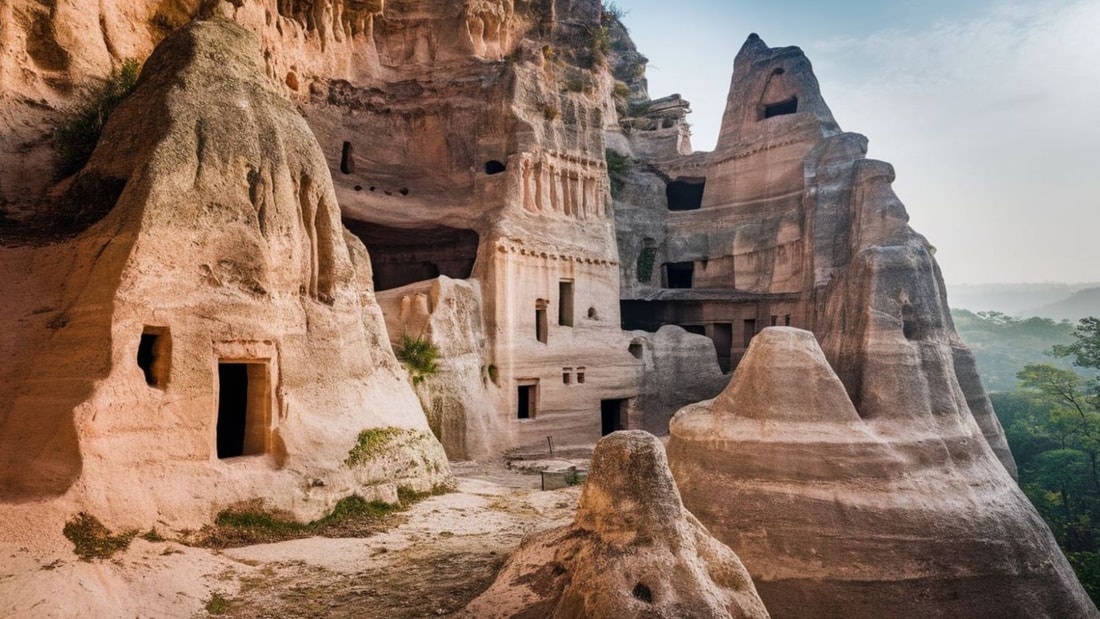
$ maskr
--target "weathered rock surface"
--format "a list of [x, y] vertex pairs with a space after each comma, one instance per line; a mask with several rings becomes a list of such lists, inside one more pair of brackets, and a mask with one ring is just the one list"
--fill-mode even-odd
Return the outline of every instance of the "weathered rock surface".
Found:
[[738, 557], [711, 536], [683, 506], [668, 467], [664, 449], [657, 437], [641, 431], [618, 431], [598, 442], [573, 524], [529, 537], [509, 560], [494, 584], [466, 608], [464, 616], [477, 617], [764, 617], [768, 615]]
[[[344, 236], [325, 158], [300, 114], [263, 76], [258, 39], [232, 21], [198, 21], [168, 38], [147, 61], [136, 91], [113, 115], [89, 164], [74, 178], [63, 201], [96, 223], [70, 243], [0, 251], [4, 272], [20, 273], [27, 285], [5, 303], [6, 334], [19, 325], [20, 334], [4, 338], [5, 379], [0, 388], [0, 499], [11, 502], [57, 497], [74, 509], [91, 512], [112, 527], [201, 525], [230, 503], [254, 499], [303, 519], [317, 518], [348, 493], [395, 501], [399, 485], [426, 490], [450, 477], [443, 450], [430, 433], [418, 401], [392, 354], [379, 308], [360, 280], [371, 277], [363, 248]], [[356, 446], [359, 432], [383, 430], [387, 439], [370, 451]]]
[[[924, 420], [905, 398], [886, 401], [869, 416], [870, 402], [855, 406], [810, 332], [787, 328], [767, 328], [755, 338], [726, 390], [714, 400], [683, 408], [672, 420], [668, 459], [686, 505], [716, 536], [741, 556], [770, 612], [779, 617], [880, 617], [887, 613], [916, 617], [1075, 617], [1098, 616], [1046, 526], [990, 448], [973, 417], [954, 409], [936, 408], [938, 415]], [[893, 367], [894, 381], [915, 380], [911, 368]]]

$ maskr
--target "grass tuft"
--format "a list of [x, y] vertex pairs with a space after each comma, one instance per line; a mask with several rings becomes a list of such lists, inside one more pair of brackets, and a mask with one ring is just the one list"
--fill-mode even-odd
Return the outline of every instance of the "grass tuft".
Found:
[[99, 83], [86, 89], [83, 100], [68, 110], [54, 131], [55, 173], [58, 178], [67, 177], [83, 168], [92, 154], [110, 115], [133, 90], [139, 77], [141, 65], [136, 59], [128, 59]]
[[109, 558], [116, 553], [127, 549], [131, 541], [136, 535], [137, 531], [128, 531], [115, 535], [97, 519], [93, 516], [85, 512], [80, 512], [71, 520], [66, 523], [63, 529], [63, 535], [74, 544], [74, 551], [77, 556], [86, 561]]

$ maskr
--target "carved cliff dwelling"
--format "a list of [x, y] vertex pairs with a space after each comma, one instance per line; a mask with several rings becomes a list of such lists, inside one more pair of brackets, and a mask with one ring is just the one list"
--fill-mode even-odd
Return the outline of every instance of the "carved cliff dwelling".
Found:
[[[594, 0], [335, 1], [247, 0], [230, 2], [136, 2], [153, 20], [139, 32], [124, 25], [140, 18], [101, 7], [99, 34], [84, 39], [52, 25], [77, 13], [63, 2], [49, 11], [21, 1], [15, 29], [0, 25], [0, 38], [23, 51], [0, 59], [0, 79], [20, 72], [2, 128], [24, 150], [0, 171], [0, 201], [24, 237], [4, 237], [0, 262], [21, 294], [1, 301], [0, 507], [58, 500], [119, 527], [199, 527], [225, 506], [253, 499], [303, 520], [319, 518], [350, 493], [392, 503], [402, 489], [429, 490], [451, 479], [448, 460], [491, 460], [509, 452], [587, 449], [620, 429], [670, 433], [669, 461], [659, 442], [635, 433], [605, 443], [662, 486], [660, 504], [638, 512], [672, 514], [656, 535], [674, 548], [692, 547], [737, 578], [717, 584], [683, 566], [693, 587], [713, 587], [761, 617], [796, 598], [833, 600], [866, 586], [864, 617], [914, 590], [823, 566], [791, 549], [808, 547], [792, 518], [773, 532], [777, 547], [753, 546], [744, 521], [705, 501], [750, 478], [797, 486], [794, 469], [836, 490], [830, 508], [805, 488], [791, 491], [807, 516], [839, 522], [863, 509], [851, 486], [904, 496], [953, 522], [966, 510], [920, 493], [900, 462], [952, 486], [990, 489], [1006, 532], [988, 545], [972, 531], [951, 530], [973, 554], [995, 553], [999, 564], [962, 583], [908, 564], [882, 581], [922, 584], [946, 600], [954, 586], [972, 596], [993, 580], [1048, 609], [1094, 612], [1061, 556], [1037, 551], [1023, 568], [999, 544], [1049, 545], [1012, 477], [1016, 469], [969, 352], [953, 330], [938, 265], [891, 188], [892, 166], [866, 158], [867, 138], [840, 130], [824, 100], [808, 59], [797, 47], [772, 48], [752, 34], [737, 55], [718, 144], [713, 152], [692, 152], [686, 102], [677, 95], [651, 100], [641, 57], [619, 21]], [[91, 158], [74, 176], [57, 182], [45, 172], [50, 145], [25, 128], [46, 121], [73, 96], [72, 85], [114, 67], [122, 54], [148, 55], [134, 91], [112, 115]], [[438, 366], [413, 376], [394, 355], [411, 340], [431, 343]], [[615, 515], [603, 516], [596, 496], [571, 526], [616, 540]], [[797, 442], [824, 455], [786, 466], [767, 459]], [[777, 503], [752, 502], [776, 489], [763, 483], [737, 498], [763, 519]], [[870, 481], [852, 478], [840, 444], [866, 455]], [[382, 455], [362, 449], [379, 428], [403, 437]], [[900, 530], [873, 521], [867, 535], [925, 537], [929, 527]], [[652, 603], [660, 586], [638, 581], [624, 605]], [[769, 419], [777, 434], [735, 433], [747, 419]], [[921, 613], [971, 607], [924, 600]], [[630, 495], [604, 466], [598, 483]], [[163, 481], [137, 493], [127, 485], [137, 476]], [[757, 569], [787, 551], [790, 563]], [[743, 463], [729, 444], [760, 457]], [[755, 560], [744, 566], [722, 543]]]

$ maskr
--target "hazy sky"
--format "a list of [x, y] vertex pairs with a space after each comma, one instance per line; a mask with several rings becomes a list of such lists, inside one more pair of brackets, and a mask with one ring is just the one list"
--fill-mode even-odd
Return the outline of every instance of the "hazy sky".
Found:
[[783, 0], [616, 0], [639, 50], [648, 57], [650, 96], [657, 97], [678, 92], [692, 103], [693, 145], [696, 150], [712, 150], [717, 135], [735, 54], [750, 32], [757, 32], [769, 46], [799, 45], [812, 61], [824, 96], [842, 129], [870, 137], [869, 157], [891, 162], [898, 173], [894, 188], [907, 207], [913, 227], [938, 248], [937, 256], [949, 284], [999, 282], [1100, 281], [1100, 0], [882, 0], [878, 2]]

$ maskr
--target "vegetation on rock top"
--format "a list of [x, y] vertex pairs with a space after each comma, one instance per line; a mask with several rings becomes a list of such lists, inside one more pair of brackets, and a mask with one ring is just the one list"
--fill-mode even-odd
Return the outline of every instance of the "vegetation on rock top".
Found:
[[80, 170], [90, 158], [110, 115], [133, 90], [139, 77], [141, 65], [136, 59], [128, 59], [96, 85], [87, 89], [83, 100], [68, 110], [54, 131], [55, 171], [58, 178], [64, 178]]

